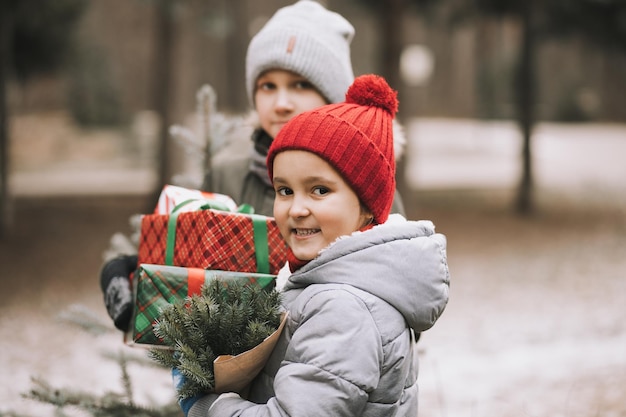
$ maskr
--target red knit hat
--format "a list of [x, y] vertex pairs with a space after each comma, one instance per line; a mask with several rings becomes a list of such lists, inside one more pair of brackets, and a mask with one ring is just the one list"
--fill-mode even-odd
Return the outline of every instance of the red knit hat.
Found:
[[298, 115], [289, 121], [280, 131], [273, 141], [268, 153], [267, 162], [270, 179], [273, 179], [273, 160], [278, 153], [287, 150], [304, 150], [317, 154], [333, 166], [352, 187], [362, 203], [371, 211], [377, 224], [385, 223], [391, 209], [395, 191], [395, 162], [393, 140], [393, 122], [398, 106], [397, 94], [383, 78], [375, 75], [364, 75], [356, 78], [346, 93], [346, 102], [327, 105]]

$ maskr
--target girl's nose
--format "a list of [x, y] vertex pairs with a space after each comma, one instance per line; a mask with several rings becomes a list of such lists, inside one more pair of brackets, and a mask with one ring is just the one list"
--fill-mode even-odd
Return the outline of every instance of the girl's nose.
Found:
[[307, 207], [305, 199], [301, 197], [294, 196], [291, 205], [289, 209], [289, 216], [293, 218], [299, 218], [306, 217], [310, 212]]

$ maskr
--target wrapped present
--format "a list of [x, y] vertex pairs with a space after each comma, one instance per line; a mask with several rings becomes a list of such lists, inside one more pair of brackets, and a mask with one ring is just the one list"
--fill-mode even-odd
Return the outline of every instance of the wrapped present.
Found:
[[231, 197], [223, 194], [208, 192], [171, 185], [165, 185], [160, 195], [153, 214], [169, 214], [175, 211], [194, 211], [206, 206], [227, 211], [237, 211], [237, 205]]
[[230, 280], [245, 280], [246, 285], [257, 285], [263, 288], [272, 289], [275, 284], [275, 276], [267, 274], [204, 270], [199, 268], [186, 268], [160, 265], [140, 264], [133, 281], [133, 292], [135, 303], [131, 328], [126, 336], [127, 344], [158, 345], [162, 344], [154, 334], [153, 327], [163, 308], [169, 304], [194, 294], [200, 294], [202, 285], [209, 280], [213, 279]]
[[190, 212], [175, 212], [171, 214], [151, 214], [142, 216], [141, 231], [138, 254], [139, 263], [168, 265], [218, 270], [267, 273], [276, 275], [287, 259], [287, 247], [273, 218], [259, 215], [208, 209]]

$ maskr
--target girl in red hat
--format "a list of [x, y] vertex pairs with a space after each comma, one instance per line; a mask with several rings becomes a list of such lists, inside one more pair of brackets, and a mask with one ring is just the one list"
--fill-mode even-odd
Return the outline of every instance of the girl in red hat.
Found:
[[396, 94], [381, 77], [369, 75], [357, 78], [348, 91], [345, 102], [329, 105], [297, 115], [283, 127], [271, 145], [267, 159], [268, 170], [275, 190], [274, 217], [291, 250], [288, 268], [283, 269], [283, 307], [290, 314], [279, 341], [263, 371], [253, 382], [247, 400], [233, 393], [207, 395], [183, 400], [181, 405], [187, 416], [416, 416], [418, 403], [416, 334], [430, 328], [443, 312], [448, 300], [449, 275], [446, 258], [446, 238], [435, 232], [431, 221], [408, 221], [398, 214], [390, 215], [395, 186], [395, 166], [392, 122], [397, 110]]

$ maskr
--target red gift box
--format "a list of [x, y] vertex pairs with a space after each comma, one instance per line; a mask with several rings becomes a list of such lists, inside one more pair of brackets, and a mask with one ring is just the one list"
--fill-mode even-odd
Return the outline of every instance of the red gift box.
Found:
[[138, 263], [169, 265], [217, 270], [266, 273], [276, 275], [287, 259], [287, 248], [273, 217], [208, 209], [199, 211], [176, 213], [169, 215], [154, 214], [144, 215], [142, 219], [138, 258]]

